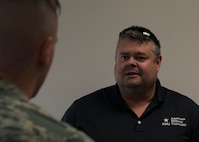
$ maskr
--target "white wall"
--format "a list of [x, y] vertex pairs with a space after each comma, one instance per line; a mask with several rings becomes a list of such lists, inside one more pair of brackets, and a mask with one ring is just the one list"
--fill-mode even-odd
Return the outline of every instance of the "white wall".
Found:
[[163, 61], [159, 75], [159, 79], [163, 85], [171, 89], [175, 90], [188, 96], [199, 103], [199, 96], [198, 98], [199, 86], [198, 82], [199, 80], [199, 63], [198, 65], [199, 58], [198, 53], [199, 55], [199, 16], [198, 18], [199, 10], [199, 0], [61, 0], [62, 8], [62, 12], [60, 17], [59, 34], [59, 39], [53, 64], [47, 79], [39, 93], [32, 101], [41, 106], [55, 118], [60, 119], [66, 110], [71, 104], [76, 99], [103, 87], [115, 84], [113, 73], [114, 61], [114, 54], [119, 32], [125, 28], [134, 25], [144, 26], [150, 29], [154, 32], [161, 42], [162, 48]]

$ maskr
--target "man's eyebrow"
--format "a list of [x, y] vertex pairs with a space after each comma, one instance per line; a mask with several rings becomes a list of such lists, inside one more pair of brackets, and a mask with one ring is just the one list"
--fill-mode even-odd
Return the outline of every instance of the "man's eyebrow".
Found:
[[123, 52], [118, 53], [121, 55], [129, 55], [131, 53], [127, 52], [123, 51]]
[[141, 55], [146, 55], [146, 53], [142, 52], [137, 52], [134, 54]]

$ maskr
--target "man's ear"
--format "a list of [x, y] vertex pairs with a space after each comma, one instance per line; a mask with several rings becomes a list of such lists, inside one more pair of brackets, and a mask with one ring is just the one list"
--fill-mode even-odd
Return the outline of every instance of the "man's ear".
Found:
[[49, 36], [46, 40], [45, 39], [43, 43], [40, 52], [41, 50], [40, 55], [40, 63], [46, 65], [50, 65], [53, 57], [55, 44], [55, 40], [54, 38], [50, 36], [50, 38]]
[[162, 60], [162, 56], [160, 54], [157, 59], [157, 71], [161, 70], [160, 69], [161, 64]]

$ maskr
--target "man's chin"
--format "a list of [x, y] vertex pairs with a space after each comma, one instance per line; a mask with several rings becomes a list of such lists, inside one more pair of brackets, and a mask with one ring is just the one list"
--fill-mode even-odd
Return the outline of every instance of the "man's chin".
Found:
[[141, 86], [141, 84], [139, 83], [128, 83], [124, 85], [128, 88], [137, 88]]

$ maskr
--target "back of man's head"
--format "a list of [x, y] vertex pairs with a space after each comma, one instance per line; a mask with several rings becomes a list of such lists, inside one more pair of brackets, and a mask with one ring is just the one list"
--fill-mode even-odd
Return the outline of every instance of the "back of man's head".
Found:
[[[40, 58], [42, 63], [46, 60], [52, 60], [51, 57], [44, 56], [40, 56], [52, 50], [47, 48], [52, 46], [56, 43], [57, 33], [57, 18], [60, 7], [58, 0], [0, 0], [0, 61], [0, 75], [4, 74], [13, 81], [17, 82], [16, 80], [24, 80], [19, 77], [23, 76], [29, 78], [28, 73], [34, 77], [35, 70], [40, 68], [38, 65]], [[49, 66], [44, 72], [42, 68], [41, 71], [43, 77], [37, 80], [35, 78], [35, 87], [36, 91], [42, 83], [45, 78], [45, 74], [47, 74]], [[40, 48], [46, 48], [44, 52]], [[19, 86], [23, 84], [22, 81], [19, 84]], [[36, 82], [40, 82], [36, 86]], [[45, 57], [47, 59], [42, 60]]]

